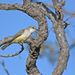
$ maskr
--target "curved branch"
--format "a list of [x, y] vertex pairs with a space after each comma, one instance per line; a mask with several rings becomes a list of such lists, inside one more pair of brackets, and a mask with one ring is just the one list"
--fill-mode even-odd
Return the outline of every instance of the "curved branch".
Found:
[[[60, 47], [60, 56], [59, 56], [58, 62], [57, 62], [57, 65], [53, 73], [52, 73], [52, 75], [62, 75], [63, 71], [64, 71], [64, 69], [66, 69], [67, 63], [69, 58], [69, 46], [65, 35], [65, 32], [62, 24], [62, 21], [63, 21], [63, 16], [60, 15], [63, 15], [61, 11], [61, 8], [58, 8], [58, 6], [56, 6], [58, 4], [58, 2], [56, 2], [55, 0], [53, 0], [54, 6], [56, 6], [55, 10], [56, 9], [56, 12], [59, 18], [60, 17], [60, 19], [58, 19], [58, 21], [54, 23], [53, 24], [54, 31], [56, 35], [56, 37], [59, 43], [59, 47]], [[60, 13], [59, 15], [58, 13]], [[63, 5], [61, 6], [62, 7]], [[56, 3], [55, 2], [56, 2]], [[59, 2], [60, 3], [60, 2]]]
[[11, 54], [7, 55], [1, 55], [0, 53], [0, 57], [11, 57], [15, 56], [19, 54], [24, 50], [24, 46], [22, 45], [21, 44], [22, 47], [20, 51], [10, 55]]
[[[38, 21], [39, 27], [39, 31], [37, 35], [36, 35], [34, 39], [26, 40], [28, 41], [26, 42], [30, 45], [31, 51], [30, 49], [29, 58], [28, 56], [26, 67], [27, 65], [27, 70], [25, 71], [27, 71], [29, 75], [30, 75], [34, 74], [32, 75], [38, 74], [36, 75], [41, 75], [41, 74], [37, 68], [35, 64], [36, 63], [36, 59], [38, 58], [40, 47], [41, 44], [47, 39], [48, 35], [48, 28], [46, 19], [45, 14], [44, 14], [41, 12], [40, 11], [38, 8], [39, 6], [39, 9], [42, 5], [41, 6], [36, 3], [37, 4], [33, 4], [29, 3], [25, 5], [11, 4], [0, 4], [0, 9], [7, 10], [18, 10], [22, 11], [26, 13], [30, 16]], [[30, 41], [32, 40], [32, 42]]]
[[[0, 9], [5, 10], [19, 10], [24, 12], [28, 14], [27, 10], [31, 10], [30, 11], [34, 8], [35, 8], [39, 11], [41, 12], [50, 19], [51, 19], [53, 23], [56, 19], [56, 15], [49, 9], [41, 2], [36, 2], [38, 3], [29, 3], [24, 6], [25, 5], [15, 4], [1, 4], [0, 2]], [[35, 19], [34, 16], [33, 18]], [[28, 6], [28, 7], [27, 8], [27, 6]], [[32, 7], [29, 7], [30, 6]], [[36, 12], [36, 11], [35, 10], [35, 12]], [[30, 14], [29, 13], [29, 15], [30, 15]], [[32, 15], [31, 16], [32, 18]]]
[[7, 10], [18, 10], [22, 11], [26, 13], [30, 16], [38, 21], [39, 27], [39, 31], [37, 35], [36, 35], [34, 39], [30, 39], [26, 41], [30, 46], [31, 49], [30, 50], [29, 56], [27, 60], [26, 67], [27, 65], [27, 71], [29, 75], [30, 75], [34, 74], [32, 75], [38, 74], [36, 75], [41, 75], [41, 74], [37, 68], [35, 64], [36, 63], [36, 59], [38, 58], [40, 47], [41, 44], [47, 39], [48, 35], [48, 28], [46, 18], [45, 16], [48, 16], [49, 20], [50, 18], [53, 23], [53, 27], [56, 34], [56, 37], [59, 43], [60, 49], [61, 49], [60, 54], [59, 60], [58, 61], [57, 66], [54, 71], [52, 75], [61, 75], [64, 70], [64, 69], [66, 66], [69, 56], [69, 47], [65, 36], [65, 32], [63, 26], [63, 22], [64, 24], [63, 19], [63, 15], [61, 9], [61, 8], [64, 4], [64, 2], [61, 2], [62, 5], [61, 6], [59, 2], [58, 4], [57, 2], [59, 0], [53, 0], [53, 2], [56, 2], [56, 3], [53, 4], [55, 5], [57, 4], [56, 9], [55, 7], [57, 15], [57, 16], [42, 3], [29, 3], [25, 5], [11, 4], [0, 4], [0, 9]]

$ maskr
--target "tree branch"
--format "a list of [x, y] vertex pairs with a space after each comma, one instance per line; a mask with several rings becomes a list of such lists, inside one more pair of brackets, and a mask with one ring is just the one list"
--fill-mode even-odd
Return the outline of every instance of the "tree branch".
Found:
[[[62, 25], [63, 17], [63, 15], [61, 9], [65, 2], [63, 0], [63, 5], [61, 5], [61, 1], [60, 3], [59, 1], [60, 4], [58, 5], [57, 6], [58, 2], [54, 1], [56, 0], [52, 0], [54, 4], [55, 7], [56, 5], [55, 9], [57, 14], [58, 21], [57, 21], [54, 23], [53, 24], [54, 31], [56, 35], [56, 37], [59, 43], [60, 51], [60, 55], [58, 60], [57, 65], [53, 73], [51, 74], [54, 75], [62, 75], [62, 74], [64, 70], [65, 69], [66, 69], [67, 64], [69, 56], [69, 48], [66, 38], [64, 29]], [[58, 7], [60, 5], [59, 9]], [[55, 4], [55, 2], [56, 2], [56, 3]], [[61, 14], [58, 14], [59, 13]]]
[[35, 65], [36, 59], [37, 59], [39, 54], [37, 53], [39, 53], [40, 45], [47, 39], [48, 35], [48, 29], [47, 22], [45, 16], [42, 12], [39, 11], [41, 10], [36, 9], [39, 7], [40, 9], [40, 5], [36, 4], [38, 3], [34, 4], [36, 3], [32, 4], [31, 3], [29, 4], [30, 3], [26, 4], [24, 7], [24, 5], [12, 4], [0, 4], [0, 9], [7, 10], [18, 10], [22, 11], [26, 13], [30, 16], [38, 21], [39, 28], [39, 32], [38, 33], [35, 37], [34, 39], [27, 40], [28, 44], [29, 44], [31, 49], [29, 55], [27, 62], [30, 63], [31, 66], [27, 65], [27, 70], [25, 71], [27, 71], [29, 75], [33, 75], [31, 74], [35, 75], [34, 74], [38, 75], [42, 75], [41, 74]]
[[[65, 3], [64, 1], [58, 2], [58, 0], [53, 0], [54, 5], [56, 12], [57, 16], [42, 3], [41, 2], [37, 3], [28, 3], [24, 5], [12, 4], [1, 4], [0, 2], [0, 9], [7, 10], [19, 10], [24, 12], [25, 13], [26, 13], [33, 18], [38, 21], [39, 28], [39, 32], [38, 33], [35, 37], [36, 38], [30, 39], [29, 38], [26, 42], [30, 45], [30, 50], [29, 57], [28, 57], [26, 65], [27, 69], [28, 70], [26, 70], [29, 75], [36, 75], [34, 74], [38, 75], [42, 75], [41, 74], [37, 68], [35, 64], [39, 54], [40, 46], [47, 38], [48, 36], [48, 28], [46, 18], [45, 16], [47, 16], [53, 23], [54, 32], [56, 33], [56, 37], [59, 43], [60, 49], [61, 49], [60, 54], [60, 56], [58, 60], [57, 66], [54, 71], [52, 75], [61, 75], [64, 70], [65, 67], [66, 69], [66, 65], [69, 57], [69, 47], [65, 36], [65, 32], [63, 26], [64, 21], [63, 20], [63, 14], [61, 8]], [[1, 45], [3, 45], [3, 43], [0, 44]]]
[[31, 3], [31, 0], [23, 0], [23, 5], [28, 4], [26, 3]]
[[0, 57], [12, 57], [17, 55], [21, 53], [24, 49], [23, 43], [21, 46], [22, 46], [21, 50], [20, 51], [10, 55], [1, 55], [0, 53]]
[[[75, 15], [75, 11], [74, 13], [69, 11], [67, 11], [64, 9], [62, 9], [62, 12], [66, 13], [64, 14]], [[55, 7], [51, 4], [49, 3], [47, 3], [45, 4], [45, 5], [50, 7], [53, 8]]]
[[4, 60], [3, 62], [0, 62], [0, 65], [1, 63], [3, 67], [7, 74], [8, 75], [10, 75], [4, 64]]

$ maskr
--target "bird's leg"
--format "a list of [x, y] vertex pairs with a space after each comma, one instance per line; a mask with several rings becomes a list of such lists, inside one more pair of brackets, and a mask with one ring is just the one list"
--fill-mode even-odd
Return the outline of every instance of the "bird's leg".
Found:
[[21, 41], [19, 43], [22, 47], [22, 51], [24, 48], [23, 43], [25, 42]]

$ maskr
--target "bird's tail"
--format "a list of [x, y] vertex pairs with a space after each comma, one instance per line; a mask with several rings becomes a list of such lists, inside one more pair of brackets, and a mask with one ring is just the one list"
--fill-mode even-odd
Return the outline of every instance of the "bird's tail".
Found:
[[11, 44], [11, 42], [10, 42], [8, 43], [7, 43], [2, 47], [0, 48], [3, 50]]

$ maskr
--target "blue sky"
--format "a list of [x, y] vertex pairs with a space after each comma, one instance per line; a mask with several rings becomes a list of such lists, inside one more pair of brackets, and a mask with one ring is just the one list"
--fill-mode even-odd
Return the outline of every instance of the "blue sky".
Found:
[[[38, 29], [38, 25], [37, 21], [32, 18], [25, 13], [24, 13], [20, 11], [14, 10], [16, 11], [10, 10], [8, 11], [4, 10], [0, 10], [0, 35], [1, 33], [0, 38], [0, 40], [8, 36], [10, 36], [14, 35], [20, 30], [28, 27], [32, 25], [36, 26]], [[9, 72], [10, 75], [28, 75], [25, 70], [26, 68], [26, 62], [29, 52], [30, 51], [27, 51], [25, 46], [27, 45], [24, 44], [25, 49], [21, 54], [14, 57], [5, 58], [1, 57], [0, 56], [0, 61], [4, 60], [5, 64], [5, 66]], [[44, 55], [41, 59], [39, 56], [36, 64], [40, 72], [44, 75], [51, 75], [51, 74], [56, 66], [57, 62], [54, 64], [53, 65], [49, 62], [47, 57], [45, 56]], [[70, 55], [69, 60], [67, 66], [67, 68], [62, 75], [75, 75], [75, 55], [74, 46], [70, 51]], [[75, 27], [72, 26], [75, 26], [75, 18], [71, 18], [68, 22], [70, 23], [71, 21], [72, 25], [68, 26], [66, 30], [65, 29], [66, 33], [65, 32], [69, 46], [72, 44], [72, 43], [68, 37], [67, 34], [69, 31], [71, 35], [75, 40]], [[18, 44], [12, 44], [3, 51], [0, 48], [0, 54], [5, 54], [3, 55], [12, 54], [20, 50], [21, 46]], [[66, 1], [66, 5], [63, 8], [68, 11], [75, 12], [75, 0], [64, 0]], [[0, 0], [0, 3], [13, 4], [15, 3], [22, 4], [23, 1], [21, 0]], [[55, 42], [57, 41], [53, 29], [49, 32], [49, 36], [47, 40], [52, 41], [50, 42]], [[2, 65], [0, 65], [0, 74], [3, 75], [7, 75], [5, 71], [4, 70]], [[48, 27], [51, 28], [52, 28], [52, 24], [50, 20], [47, 17]], [[38, 0], [42, 2], [43, 1], [45, 3], [52, 3], [51, 0]], [[64, 14], [65, 18], [64, 16], [64, 20], [68, 18], [71, 15]], [[55, 11], [51, 8], [49, 8], [53, 11]], [[21, 57], [23, 59], [20, 59], [20, 55]]]

